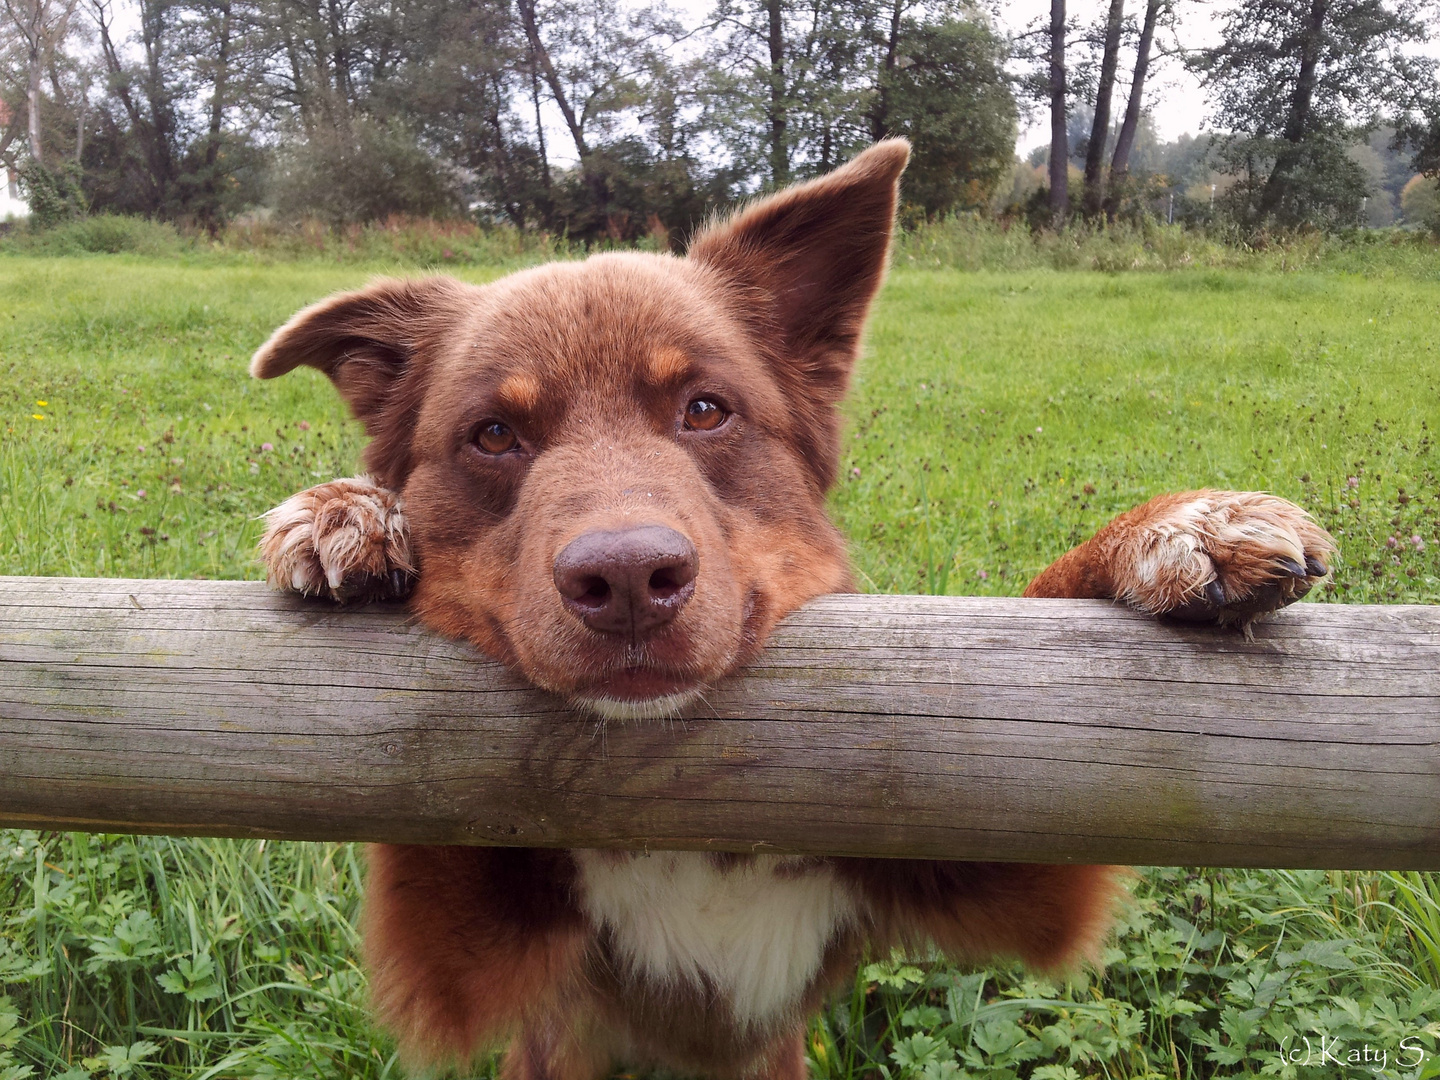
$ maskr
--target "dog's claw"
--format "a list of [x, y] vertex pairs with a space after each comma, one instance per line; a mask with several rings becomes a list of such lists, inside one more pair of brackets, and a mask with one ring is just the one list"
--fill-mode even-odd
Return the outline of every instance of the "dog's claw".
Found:
[[1286, 557], [1281, 557], [1276, 560], [1276, 564], [1283, 570], [1295, 578], [1305, 578], [1309, 575], [1305, 566], [1294, 560]]
[[1217, 579], [1212, 579], [1204, 585], [1204, 592], [1206, 601], [1215, 608], [1223, 607], [1226, 602], [1225, 591]]
[[261, 542], [261, 556], [273, 586], [306, 595], [327, 596], [338, 603], [362, 603], [380, 599], [404, 599], [414, 583], [414, 568], [409, 555], [408, 531], [398, 496], [366, 476], [334, 480], [295, 494], [265, 516], [267, 527]]
[[1329, 571], [1328, 566], [1321, 560], [1313, 556], [1307, 556], [1305, 565], [1309, 576], [1314, 577], [1323, 577], [1327, 575]]

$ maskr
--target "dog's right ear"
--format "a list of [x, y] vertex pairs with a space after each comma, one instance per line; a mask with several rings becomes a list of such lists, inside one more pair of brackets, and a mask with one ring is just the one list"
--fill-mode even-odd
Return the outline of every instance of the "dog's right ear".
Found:
[[271, 379], [303, 365], [319, 369], [332, 380], [372, 440], [366, 451], [366, 465], [383, 485], [398, 490], [411, 469], [410, 440], [428, 373], [424, 360], [427, 344], [454, 330], [455, 320], [464, 309], [468, 287], [450, 278], [436, 277], [416, 280], [379, 280], [360, 290], [335, 295], [299, 312], [269, 338], [253, 356], [249, 373], [258, 378]]

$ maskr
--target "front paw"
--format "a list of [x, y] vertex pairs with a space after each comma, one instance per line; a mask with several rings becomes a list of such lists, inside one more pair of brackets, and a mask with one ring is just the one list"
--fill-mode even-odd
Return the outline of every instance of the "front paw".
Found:
[[1264, 493], [1204, 490], [1159, 497], [1119, 519], [1109, 563], [1116, 596], [1144, 612], [1185, 620], [1234, 624], [1245, 628], [1258, 617], [1300, 599], [1327, 574], [1336, 549], [1335, 540], [1298, 505]]
[[401, 598], [410, 592], [416, 573], [411, 557], [407, 525], [398, 495], [364, 476], [327, 482], [297, 493], [264, 515], [266, 530], [260, 542], [260, 555], [273, 588], [309, 595], [323, 595], [342, 603]]

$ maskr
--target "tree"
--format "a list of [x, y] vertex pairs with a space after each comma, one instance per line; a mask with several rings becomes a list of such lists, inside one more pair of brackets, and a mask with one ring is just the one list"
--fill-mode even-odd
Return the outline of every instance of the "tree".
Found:
[[1217, 125], [1234, 133], [1225, 148], [1228, 161], [1243, 177], [1232, 191], [1231, 207], [1248, 223], [1332, 225], [1356, 220], [1366, 187], [1364, 174], [1344, 151], [1356, 134], [1372, 129], [1382, 111], [1406, 103], [1432, 63], [1407, 56], [1404, 46], [1427, 37], [1421, 0], [1240, 0], [1224, 17], [1221, 45], [1199, 52], [1192, 64], [1215, 96]]
[[1003, 41], [979, 19], [962, 20], [951, 17], [928, 22], [906, 19], [899, 36], [897, 64], [880, 68], [877, 94], [886, 101], [880, 135], [904, 135], [912, 141], [913, 154], [903, 191], [907, 203], [921, 207], [929, 218], [943, 215], [958, 207], [973, 208], [984, 206], [1012, 164], [1017, 130], [1017, 108], [1004, 71], [1006, 51]]
[[27, 147], [30, 159], [36, 166], [46, 165], [43, 141], [41, 112], [44, 78], [47, 70], [53, 65], [57, 52], [71, 30], [71, 22], [78, 0], [3, 0], [3, 11], [10, 28], [17, 36], [23, 61], [25, 79]]
[[[883, 125], [884, 98], [871, 98], [887, 37], [877, 27], [878, 9], [866, 0], [856, 3], [820, 0], [804, 5], [778, 0], [718, 0], [708, 24], [717, 38], [709, 56], [715, 73], [710, 87], [718, 106], [711, 110], [712, 125], [722, 143], [734, 147], [733, 158], [740, 172], [763, 173], [765, 186], [781, 188], [793, 178], [827, 170], [862, 148]], [[914, 6], [912, 0], [892, 0], [890, 24], [897, 36], [905, 13]], [[893, 48], [898, 38], [892, 35], [887, 42]]]

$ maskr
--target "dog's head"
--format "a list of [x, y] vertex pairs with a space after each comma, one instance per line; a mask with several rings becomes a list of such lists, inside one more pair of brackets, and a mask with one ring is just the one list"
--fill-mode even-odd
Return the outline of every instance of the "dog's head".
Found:
[[819, 594], [846, 589], [850, 575], [842, 541], [823, 510], [839, 459], [838, 404], [857, 356], [868, 308], [883, 279], [906, 143], [881, 142], [826, 177], [766, 198], [699, 236], [685, 257], [616, 253], [531, 269], [482, 287], [445, 278], [379, 282], [298, 313], [255, 354], [251, 373], [266, 379], [309, 364], [332, 378], [372, 436], [366, 464], [380, 482], [402, 494], [420, 574], [412, 604], [427, 626], [472, 641], [534, 682], [613, 716], [670, 712], [696, 690], [754, 656], [779, 618]]

